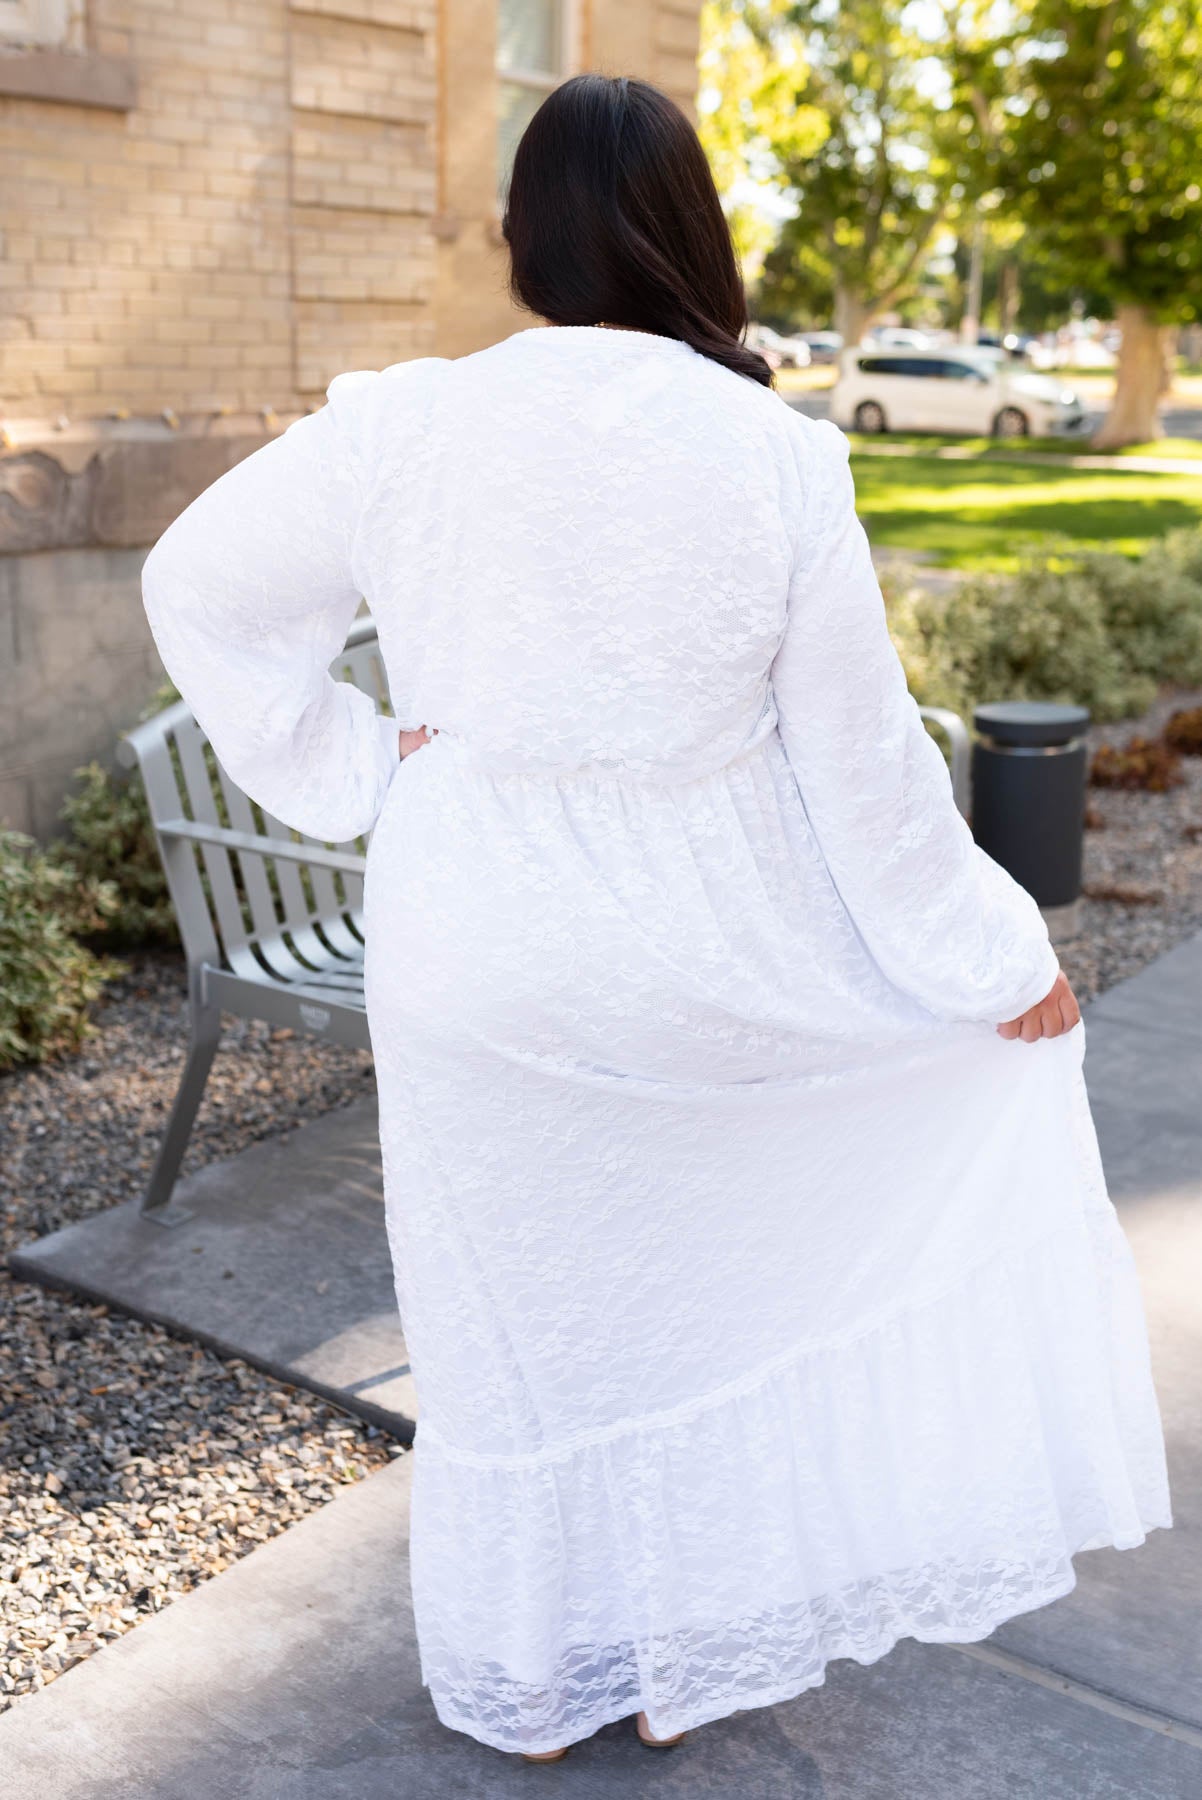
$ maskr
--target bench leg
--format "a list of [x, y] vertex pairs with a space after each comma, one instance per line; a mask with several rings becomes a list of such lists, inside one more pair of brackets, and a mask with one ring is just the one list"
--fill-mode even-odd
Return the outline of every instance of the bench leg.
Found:
[[[142, 1215], [167, 1224], [168, 1219], [162, 1216], [168, 1205], [204, 1090], [212, 1061], [220, 1039], [221, 1017], [219, 1008], [207, 1007], [194, 1014], [188, 1055], [172, 1110], [141, 1205]], [[171, 1222], [182, 1215], [172, 1215]]]

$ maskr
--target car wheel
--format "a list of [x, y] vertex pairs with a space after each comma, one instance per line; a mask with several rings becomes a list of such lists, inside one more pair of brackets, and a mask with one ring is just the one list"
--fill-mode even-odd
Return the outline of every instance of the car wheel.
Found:
[[1029, 435], [1029, 423], [1025, 414], [1018, 407], [1006, 406], [1001, 409], [994, 422], [993, 432], [995, 436], [1002, 438], [1025, 437]]
[[887, 427], [883, 408], [876, 402], [863, 402], [854, 411], [854, 427], [858, 432], [866, 434], [877, 434], [884, 433]]

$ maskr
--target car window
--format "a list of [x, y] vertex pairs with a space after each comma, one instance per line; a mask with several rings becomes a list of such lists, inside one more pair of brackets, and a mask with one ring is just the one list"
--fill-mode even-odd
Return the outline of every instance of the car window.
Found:
[[940, 373], [940, 361], [927, 356], [903, 356], [893, 359], [891, 373], [911, 378], [927, 378]]
[[974, 364], [968, 361], [948, 360], [943, 363], [941, 372], [948, 379], [963, 381], [977, 379], [985, 372], [980, 365]]

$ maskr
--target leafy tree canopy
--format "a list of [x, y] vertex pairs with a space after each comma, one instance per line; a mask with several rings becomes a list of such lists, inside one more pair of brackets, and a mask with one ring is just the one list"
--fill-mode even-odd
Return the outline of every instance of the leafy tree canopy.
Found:
[[1188, 323], [1202, 311], [1202, 0], [1032, 0], [1009, 31], [988, 44], [972, 68], [962, 62], [957, 75], [977, 119], [994, 120], [981, 136], [992, 181], [1032, 234], [1049, 277], [1109, 300], [1115, 308], [1137, 305], [1158, 323]]
[[[764, 298], [777, 311], [793, 306], [809, 312], [829, 301], [844, 335], [853, 338], [873, 314], [896, 303], [913, 285], [935, 233], [953, 205], [954, 171], [950, 153], [957, 149], [947, 87], [935, 40], [922, 34], [917, 22], [923, 9], [895, 0], [862, 0], [850, 7], [834, 0], [728, 0], [722, 9], [755, 44], [762, 66], [772, 71], [772, 110], [759, 118], [759, 178], [774, 188], [791, 209], [765, 268]], [[726, 107], [726, 128], [738, 134], [741, 109], [756, 107], [753, 94]]]

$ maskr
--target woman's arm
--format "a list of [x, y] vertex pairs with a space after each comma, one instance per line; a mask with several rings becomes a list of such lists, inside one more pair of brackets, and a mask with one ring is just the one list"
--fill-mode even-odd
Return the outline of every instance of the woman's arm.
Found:
[[398, 721], [380, 716], [369, 694], [330, 677], [327, 667], [342, 648], [362, 596], [352, 567], [361, 502], [358, 409], [377, 374], [352, 371], [334, 378], [324, 408], [299, 420], [215, 481], [167, 529], [149, 552], [141, 576], [145, 610], [162, 662], [234, 783], [284, 823], [321, 841], [345, 842], [373, 826], [399, 759]]
[[883, 600], [855, 505], [847, 439], [835, 426], [794, 417], [790, 422], [803, 489], [803, 513], [788, 601], [787, 626], [771, 672], [783, 740], [810, 823], [846, 908], [875, 960], [892, 982], [940, 1016], [996, 1022], [1013, 1020], [1047, 996], [1058, 976], [1058, 961], [1036, 902], [978, 846], [954, 803], [947, 766], [923, 723], [888, 633]]

